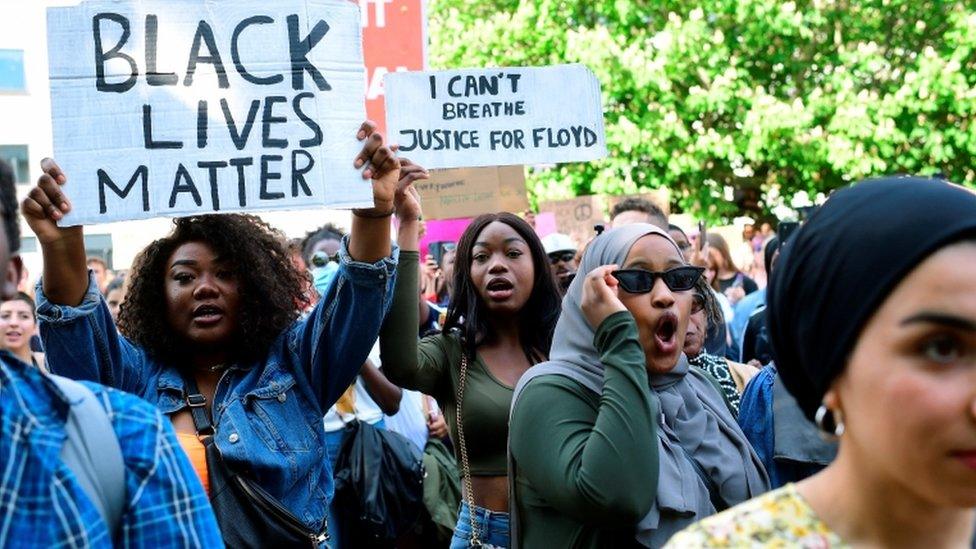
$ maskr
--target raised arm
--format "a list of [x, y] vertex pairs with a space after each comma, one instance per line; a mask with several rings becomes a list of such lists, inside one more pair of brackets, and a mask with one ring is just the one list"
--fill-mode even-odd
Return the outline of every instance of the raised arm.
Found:
[[416, 180], [428, 178], [423, 168], [405, 159], [401, 159], [401, 184], [396, 197], [399, 224], [397, 240], [401, 253], [392, 306], [380, 333], [380, 351], [384, 375], [399, 386], [439, 397], [443, 394], [441, 390], [444, 386], [448, 358], [443, 345], [445, 336], [441, 335], [425, 338], [418, 346], [419, 325], [419, 221], [421, 212], [418, 194], [411, 184]]
[[376, 125], [370, 121], [365, 121], [359, 131], [356, 137], [365, 143], [363, 148], [354, 161], [355, 168], [365, 167], [362, 173], [363, 178], [372, 181], [374, 207], [354, 210], [349, 242], [349, 254], [354, 260], [369, 263], [373, 263], [391, 254], [390, 235], [390, 219], [394, 212], [394, 198], [399, 178], [400, 163], [394, 152], [384, 144], [383, 136], [376, 132]]
[[335, 279], [307, 319], [296, 323], [290, 333], [289, 346], [299, 370], [307, 376], [324, 412], [337, 400], [358, 374], [379, 334], [380, 326], [390, 305], [398, 258], [398, 249], [393, 249], [390, 239], [390, 219], [393, 213], [393, 204], [400, 173], [400, 163], [369, 121], [361, 126], [357, 137], [365, 143], [362, 150], [353, 161], [357, 167], [366, 166], [362, 176], [373, 181], [374, 208], [354, 210], [352, 231], [343, 241], [340, 251], [340, 266]]
[[145, 353], [120, 336], [97, 286], [89, 277], [81, 226], [59, 227], [57, 223], [71, 207], [62, 190], [68, 178], [53, 160], [45, 158], [42, 162], [43, 174], [22, 204], [23, 215], [41, 245], [43, 261], [43, 276], [37, 292], [41, 335], [45, 345], [47, 367], [54, 373], [75, 379], [94, 381], [135, 394], [142, 394], [144, 387], [146, 360]]
[[61, 188], [67, 183], [67, 177], [53, 159], [45, 158], [41, 164], [43, 172], [36, 185], [22, 202], [21, 210], [25, 219], [37, 238], [41, 248], [43, 261], [43, 273], [42, 277], [44, 293], [51, 302], [60, 305], [78, 306], [85, 296], [88, 285], [87, 265], [82, 226], [60, 227], [56, 225], [72, 207]]

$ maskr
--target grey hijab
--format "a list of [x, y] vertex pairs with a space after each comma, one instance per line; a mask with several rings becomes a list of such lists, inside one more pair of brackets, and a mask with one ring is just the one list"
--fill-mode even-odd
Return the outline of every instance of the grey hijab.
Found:
[[[733, 506], [768, 490], [769, 482], [763, 466], [733, 418], [714, 384], [699, 370], [689, 367], [686, 357], [682, 354], [676, 367], [666, 374], [655, 374], [650, 377], [651, 391], [661, 413], [658, 424], [659, 480], [655, 502], [645, 517], [635, 526], [636, 541], [647, 547], [658, 547], [683, 528], [717, 511], [712, 496], [722, 499], [720, 505]], [[645, 235], [656, 234], [675, 244], [667, 233], [650, 224], [633, 224], [608, 231], [592, 241], [583, 256], [579, 271], [562, 302], [562, 312], [556, 327], [549, 361], [533, 367], [518, 382], [512, 402], [513, 409], [521, 391], [530, 380], [543, 375], [565, 375], [595, 393], [602, 394], [604, 367], [593, 344], [594, 334], [580, 308], [585, 274], [602, 265], [615, 264], [622, 265], [635, 242]], [[517, 506], [513, 501], [510, 507], [513, 548], [518, 546], [518, 527]], [[515, 464], [510, 455], [510, 494], [514, 497]]]

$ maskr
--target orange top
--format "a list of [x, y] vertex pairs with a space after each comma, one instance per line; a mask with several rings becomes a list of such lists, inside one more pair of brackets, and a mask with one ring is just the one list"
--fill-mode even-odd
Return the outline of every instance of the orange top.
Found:
[[184, 433], [176, 432], [177, 438], [181, 446], [188, 457], [193, 468], [197, 474], [208, 496], [209, 496], [209, 481], [205, 447], [196, 434], [190, 433]]

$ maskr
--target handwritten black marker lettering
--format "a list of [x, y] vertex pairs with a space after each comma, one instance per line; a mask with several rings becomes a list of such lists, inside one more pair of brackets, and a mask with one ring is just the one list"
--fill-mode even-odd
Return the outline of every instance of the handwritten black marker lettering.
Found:
[[257, 116], [257, 113], [260, 107], [260, 100], [255, 99], [251, 103], [247, 117], [242, 129], [239, 130], [235, 122], [228, 103], [226, 99], [222, 98], [220, 102], [223, 114], [232, 140], [235, 146], [239, 150], [243, 150], [247, 143], [249, 135]]
[[[313, 169], [315, 161], [312, 155], [304, 150], [298, 149], [292, 151], [291, 190], [291, 197], [297, 197], [299, 192], [299, 185], [306, 196], [312, 196], [312, 192], [305, 179], [305, 175]], [[306, 159], [307, 163], [304, 167], [298, 168], [298, 156], [302, 156]]]
[[[126, 43], [131, 34], [129, 20], [120, 14], [112, 13], [97, 13], [92, 20], [94, 45], [96, 78], [96, 89], [103, 92], [124, 93], [135, 85], [138, 75], [138, 68], [134, 59], [121, 51], [122, 46]], [[124, 81], [115, 83], [107, 83], [105, 72], [105, 61], [115, 58], [122, 58], [130, 65], [130, 73]], [[111, 21], [117, 23], [122, 29], [121, 35], [116, 45], [106, 52], [103, 48], [101, 35], [102, 21]]]
[[107, 187], [115, 194], [124, 200], [127, 197], [135, 185], [137, 180], [141, 180], [142, 207], [144, 212], [149, 212], [148, 172], [148, 168], [144, 165], [140, 165], [135, 171], [124, 188], [119, 188], [110, 177], [104, 169], [97, 169], [99, 200], [99, 212], [104, 215], [107, 211], [105, 188]]
[[231, 57], [235, 68], [240, 75], [245, 81], [258, 85], [273, 85], [282, 82], [284, 78], [283, 74], [277, 74], [264, 77], [259, 77], [252, 74], [245, 68], [240, 58], [239, 43], [241, 33], [250, 25], [267, 24], [273, 23], [274, 19], [270, 17], [257, 15], [247, 18], [240, 22], [235, 28], [232, 34], [231, 41]]
[[183, 142], [179, 141], [155, 141], [153, 137], [152, 124], [152, 118], [151, 105], [145, 104], [142, 109], [143, 115], [143, 123], [144, 149], [179, 149], [183, 148]]
[[307, 58], [308, 54], [321, 40], [330, 29], [329, 25], [323, 20], [319, 20], [304, 39], [300, 39], [298, 14], [286, 17], [289, 34], [289, 47], [291, 59], [292, 85], [294, 90], [304, 90], [304, 73], [308, 72], [320, 91], [329, 91], [331, 87], [318, 70]]
[[[207, 63], [213, 65], [218, 81], [218, 87], [223, 88], [229, 88], [229, 83], [224, 65], [217, 48], [212, 28], [204, 21], [199, 21], [193, 40], [188, 61], [187, 69], [184, 81], [184, 86], [191, 86], [198, 63]], [[202, 45], [206, 45], [209, 55], [203, 56], [200, 52]]]
[[157, 70], [157, 32], [158, 22], [156, 14], [147, 14], [145, 20], [145, 39], [146, 43], [145, 48], [146, 74], [147, 84], [150, 86], [172, 86], [178, 83], [178, 76], [174, 73], [162, 73]]
[[202, 199], [188, 171], [184, 165], [180, 163], [177, 169], [173, 186], [169, 202], [169, 208], [174, 208], [177, 200], [178, 194], [183, 193], [190, 193], [196, 206], [199, 207], [202, 205]]
[[259, 198], [262, 200], [277, 200], [285, 197], [284, 192], [270, 192], [268, 189], [268, 182], [274, 180], [281, 180], [281, 172], [272, 171], [271, 163], [283, 160], [282, 155], [262, 155], [260, 159], [260, 185]]
[[283, 103], [287, 102], [287, 98], [282, 96], [271, 96], [265, 98], [262, 119], [262, 145], [266, 148], [276, 148], [283, 149], [288, 147], [288, 139], [271, 138], [270, 133], [272, 124], [286, 123], [288, 118], [279, 116], [274, 116], [273, 110], [276, 103]]
[[246, 179], [244, 169], [245, 167], [253, 165], [253, 158], [249, 157], [231, 158], [228, 163], [236, 168], [237, 174], [239, 206], [242, 208], [247, 206], [246, 196]]

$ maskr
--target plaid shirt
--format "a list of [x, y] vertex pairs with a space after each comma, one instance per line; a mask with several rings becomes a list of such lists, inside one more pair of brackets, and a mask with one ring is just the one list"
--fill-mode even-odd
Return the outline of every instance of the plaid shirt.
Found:
[[113, 536], [71, 471], [60, 459], [69, 404], [55, 385], [38, 371], [3, 351], [0, 355], [0, 517], [0, 547], [223, 547], [215, 518], [199, 480], [179, 446], [169, 422], [164, 420], [156, 408], [134, 396], [96, 384], [84, 383], [96, 395], [108, 414], [119, 441], [125, 465], [126, 500], [118, 531]]

